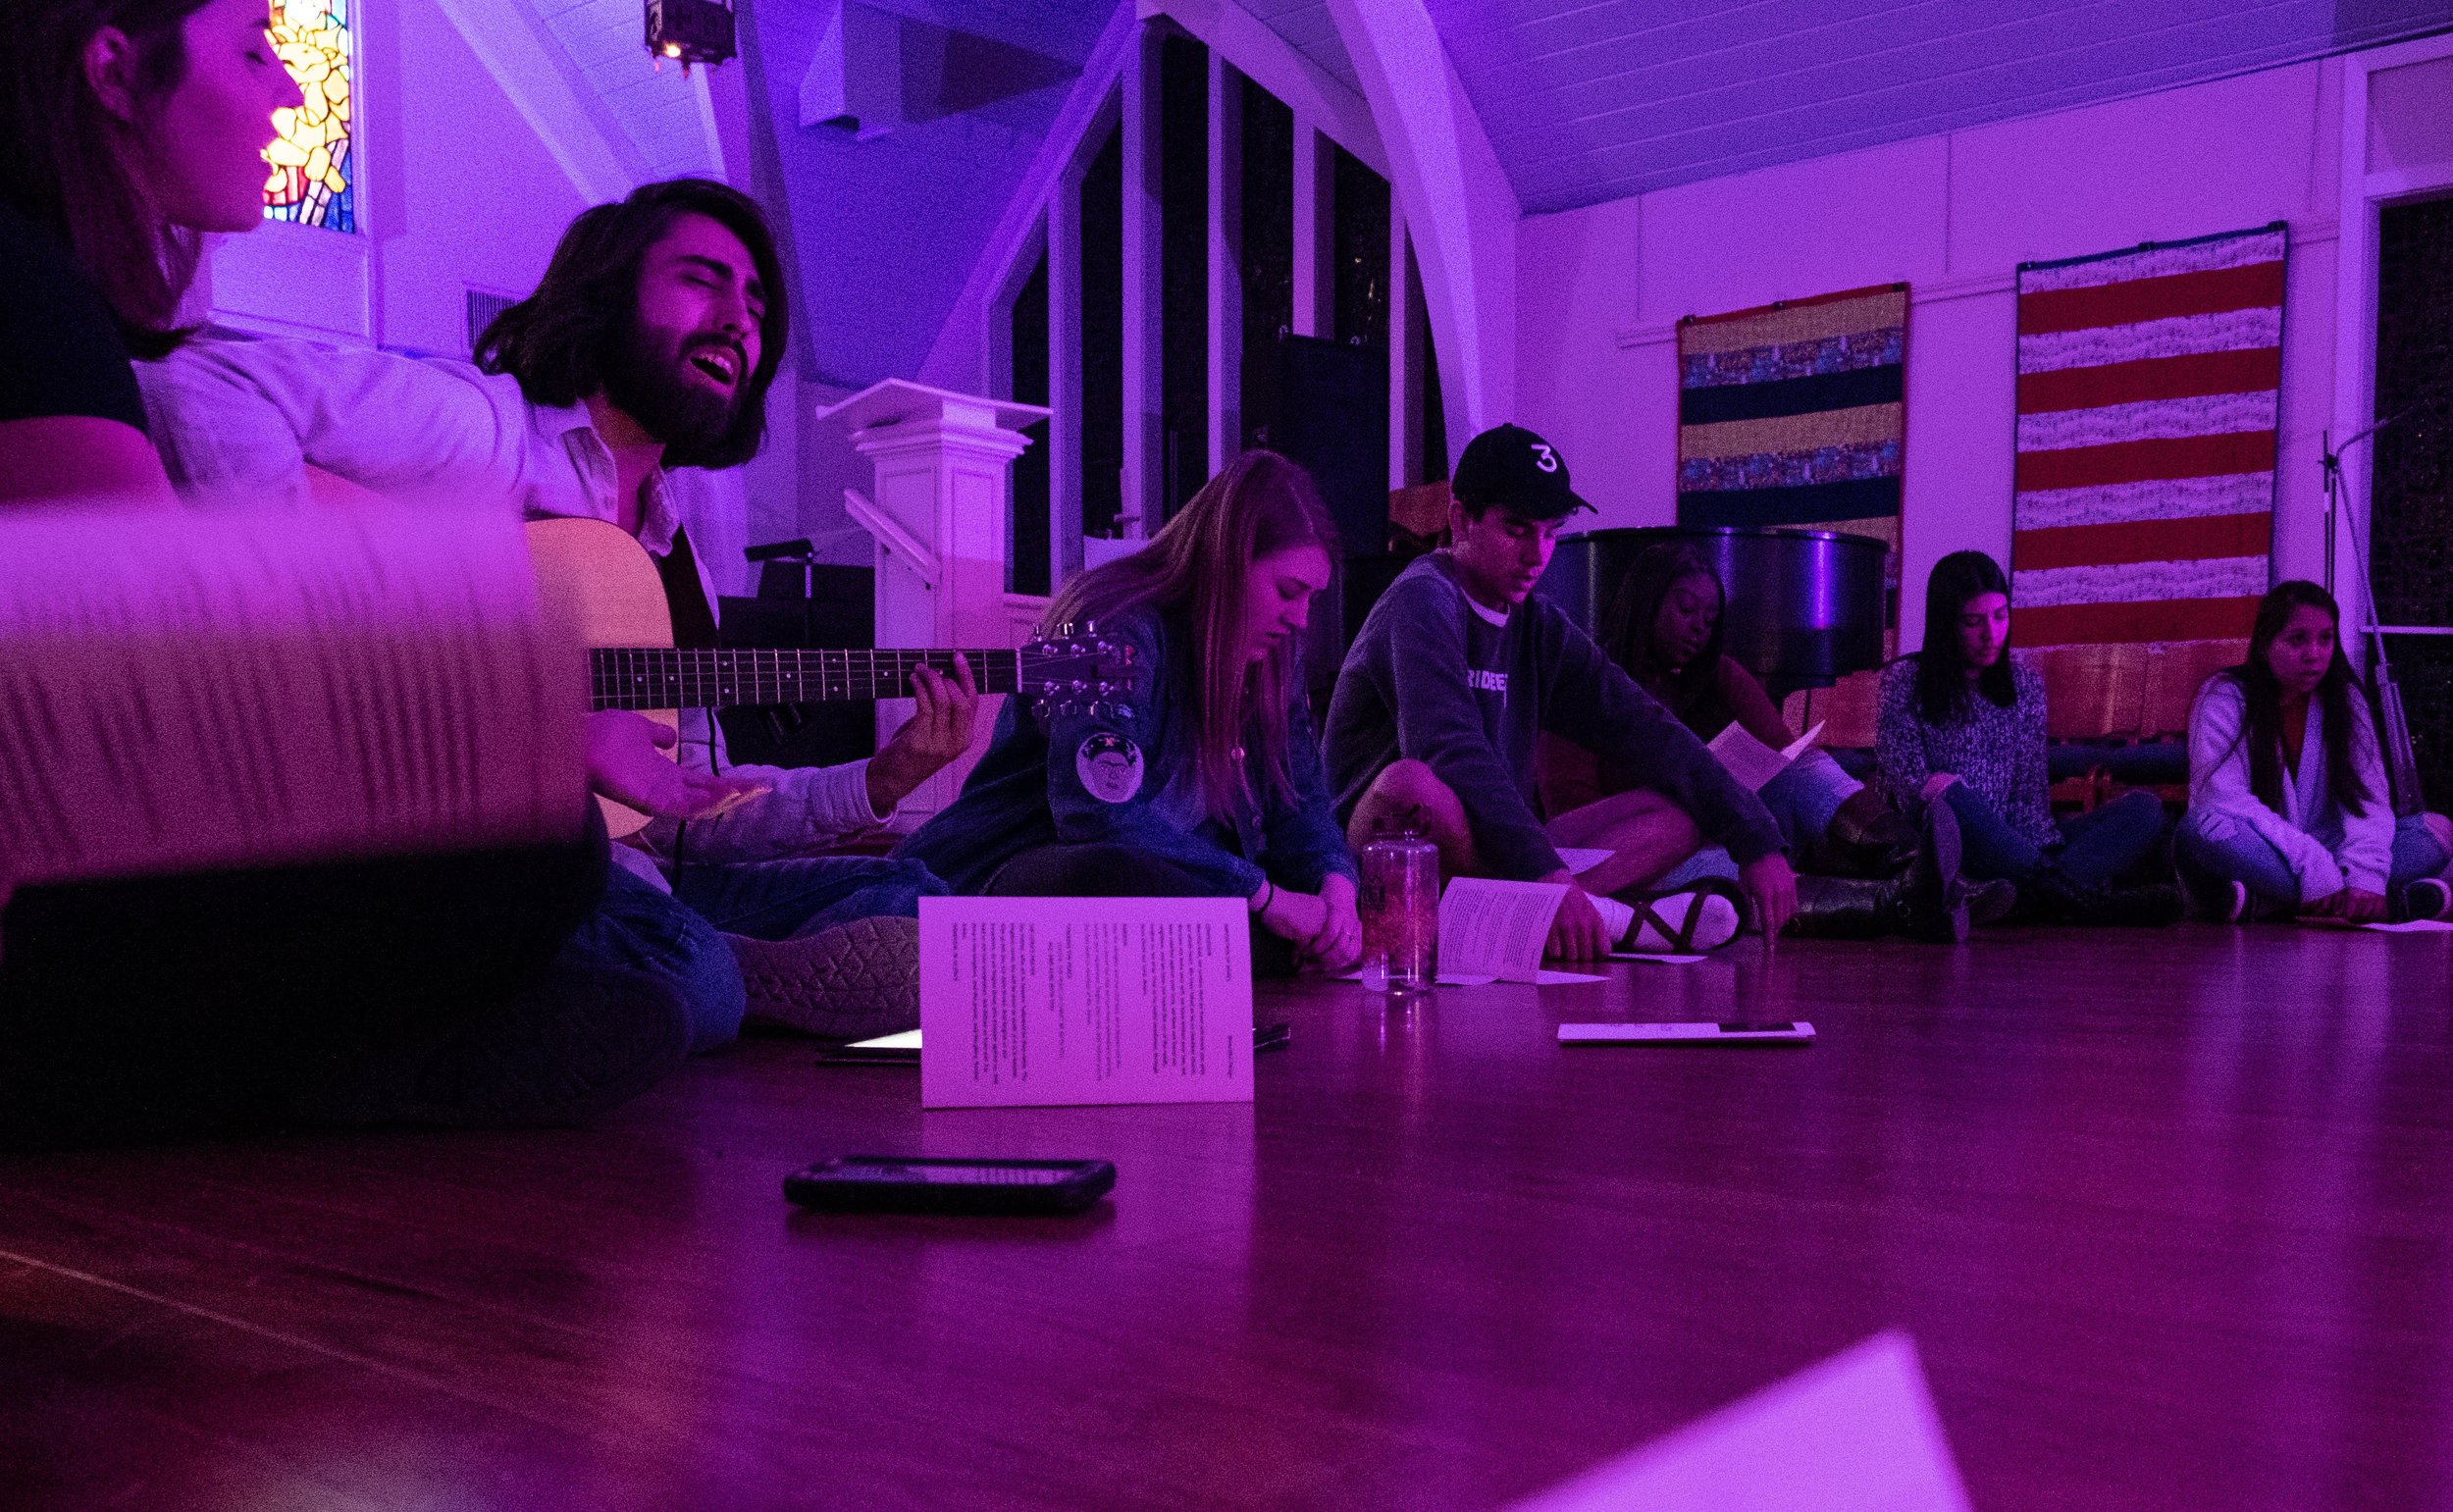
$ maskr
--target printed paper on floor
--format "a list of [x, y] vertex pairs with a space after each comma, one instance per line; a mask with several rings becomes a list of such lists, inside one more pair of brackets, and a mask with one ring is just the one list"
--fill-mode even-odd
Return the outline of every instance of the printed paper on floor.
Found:
[[922, 1102], [931, 1108], [1250, 1101], [1253, 1020], [1248, 911], [1235, 899], [924, 898], [919, 902]]
[[1565, 884], [1516, 882], [1459, 876], [1451, 879], [1442, 895], [1439, 912], [1439, 951], [1442, 969], [1529, 984], [1538, 982], [1553, 916], [1568, 891]]

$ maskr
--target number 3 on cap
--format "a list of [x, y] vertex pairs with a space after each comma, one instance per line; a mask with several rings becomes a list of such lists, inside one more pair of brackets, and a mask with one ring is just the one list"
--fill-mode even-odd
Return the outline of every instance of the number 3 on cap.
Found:
[[1531, 449], [1538, 454], [1537, 464], [1540, 470], [1545, 473], [1556, 473], [1559, 465], [1552, 449], [1547, 443], [1534, 443]]

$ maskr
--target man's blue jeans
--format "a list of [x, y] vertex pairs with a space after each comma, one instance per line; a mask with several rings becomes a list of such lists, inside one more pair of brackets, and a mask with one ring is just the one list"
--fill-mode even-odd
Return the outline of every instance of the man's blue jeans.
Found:
[[653, 972], [676, 985], [690, 1006], [694, 1053], [717, 1048], [736, 1039], [747, 1006], [739, 967], [722, 933], [775, 941], [807, 935], [861, 917], [880, 915], [914, 917], [918, 897], [946, 894], [947, 887], [918, 863], [876, 858], [828, 857], [744, 863], [682, 866], [669, 896], [621, 866], [613, 866], [603, 901], [571, 943], [602, 961]]
[[2049, 860], [2073, 883], [2083, 887], [2105, 884], [2142, 859], [2154, 845], [2163, 824], [2162, 803], [2152, 793], [2136, 789], [2094, 810], [2057, 821], [2061, 841], [2042, 849], [2009, 824], [1988, 802], [1972, 792], [1964, 782], [1954, 782], [1944, 792], [1961, 831], [1963, 875], [1982, 880], [2007, 879], [2024, 888], [2034, 883]]
[[[1823, 750], [1808, 750], [1757, 793], [1781, 831], [1784, 847], [1790, 854], [1824, 835], [1842, 805], [1863, 786]], [[1740, 869], [1723, 847], [1708, 843], [1650, 885], [1648, 890], [1679, 891], [1707, 876], [1736, 880]]]
[[[2196, 891], [2234, 881], [2245, 882], [2261, 912], [2296, 913], [2302, 902], [2298, 880], [2279, 851], [2246, 824], [2230, 817], [2193, 811], [2183, 819], [2174, 848], [2184, 880]], [[2439, 874], [2448, 859], [2421, 815], [2406, 815], [2396, 821], [2386, 897], [2391, 917], [2405, 917], [2404, 892], [2411, 880]]]

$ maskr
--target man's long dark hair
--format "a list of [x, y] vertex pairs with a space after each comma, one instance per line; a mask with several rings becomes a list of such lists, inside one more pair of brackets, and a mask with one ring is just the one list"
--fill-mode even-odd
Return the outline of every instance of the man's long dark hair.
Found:
[[1674, 714], [1695, 731], [1716, 733], [1734, 717], [1722, 696], [1718, 671], [1724, 646], [1723, 621], [1718, 616], [1702, 648], [1686, 665], [1673, 672], [1661, 664], [1652, 641], [1661, 606], [1677, 583], [1695, 576], [1710, 581], [1726, 609], [1725, 590], [1712, 566], [1694, 547], [1674, 542], [1660, 542], [1646, 547], [1631, 563], [1602, 619], [1600, 642], [1604, 649], [1639, 685], [1657, 694]]
[[2248, 749], [2252, 791], [2260, 801], [2278, 813], [2283, 810], [2283, 748], [2279, 688], [2269, 659], [2269, 652], [2297, 607], [2317, 608], [2334, 622], [2337, 638], [2332, 657], [2313, 696], [2320, 708], [2329, 792], [2337, 806], [2350, 813], [2365, 813], [2375, 795], [2356, 765], [2352, 698], [2365, 689], [2342, 649], [2339, 637], [2340, 616], [2336, 600], [2322, 587], [2306, 580], [2288, 580], [2272, 588], [2260, 602], [2245, 662], [2217, 674], [2240, 688], [2246, 704], [2241, 736]]
[[[202, 242], [195, 233], [168, 224], [144, 179], [142, 134], [159, 129], [159, 109], [187, 74], [183, 25], [206, 0], [12, 0], [1, 7], [7, 45], [0, 53], [0, 198], [56, 237], [98, 289], [134, 356], [160, 357], [178, 344], [177, 314], [198, 265]], [[133, 52], [133, 126], [108, 111], [87, 80], [82, 57], [89, 42], [107, 26], [127, 33]]]
[[785, 355], [788, 336], [786, 281], [764, 214], [749, 195], [711, 180], [685, 178], [645, 184], [621, 201], [585, 210], [565, 231], [535, 292], [499, 313], [476, 342], [475, 361], [486, 372], [510, 374], [531, 403], [568, 407], [602, 390], [618, 346], [636, 327], [641, 274], [647, 253], [684, 214], [705, 215], [733, 233], [750, 251], [764, 296], [757, 364], [743, 390], [732, 425], [714, 443], [693, 450], [667, 445], [664, 465], [722, 468], [740, 465], [757, 454], [765, 431], [764, 398]]
[[[1973, 599], [1988, 594], [2009, 595], [2009, 583], [2000, 566], [1985, 552], [1964, 549], [1940, 558], [1929, 574], [1922, 649], [1916, 655], [1916, 698], [1920, 717], [1928, 724], [1944, 725], [1961, 709], [1966, 694], [1966, 671], [1958, 634], [1960, 616]], [[2016, 692], [2008, 640], [1999, 658], [1979, 673], [1975, 688], [1993, 704], [2007, 708], [2015, 704]]]

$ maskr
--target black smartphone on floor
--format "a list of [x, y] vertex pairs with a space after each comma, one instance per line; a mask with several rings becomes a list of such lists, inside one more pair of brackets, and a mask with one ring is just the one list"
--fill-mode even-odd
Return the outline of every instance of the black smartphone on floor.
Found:
[[1114, 1187], [1117, 1172], [1106, 1160], [1047, 1161], [889, 1157], [855, 1155], [815, 1163], [784, 1178], [784, 1194], [792, 1202], [817, 1211], [981, 1215], [1060, 1215], [1082, 1211]]

